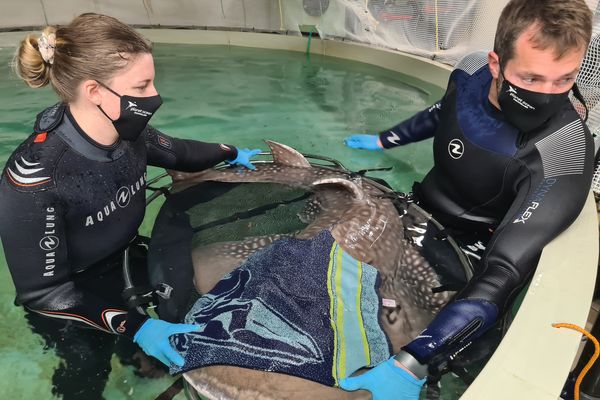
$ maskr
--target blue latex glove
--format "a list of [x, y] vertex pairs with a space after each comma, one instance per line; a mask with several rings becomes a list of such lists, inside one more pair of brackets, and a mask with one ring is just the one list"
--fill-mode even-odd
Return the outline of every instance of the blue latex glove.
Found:
[[383, 148], [379, 141], [379, 135], [360, 134], [356, 134], [348, 137], [344, 139], [344, 143], [349, 147], [354, 149], [377, 150], [383, 150]]
[[237, 147], [237, 156], [234, 160], [230, 161], [225, 161], [232, 165], [242, 165], [250, 170], [254, 170], [255, 166], [251, 164], [250, 159], [263, 151], [260, 149], [253, 149], [251, 150], [247, 148], [241, 149]]
[[418, 380], [404, 369], [394, 365], [395, 361], [392, 357], [364, 374], [354, 377], [345, 378], [340, 381], [340, 387], [345, 390], [352, 391], [362, 389], [372, 392], [372, 400], [418, 400], [421, 389], [427, 379]]
[[168, 366], [172, 363], [182, 367], [184, 364], [184, 359], [171, 345], [169, 341], [169, 337], [174, 334], [191, 332], [199, 329], [199, 326], [186, 324], [174, 324], [162, 320], [149, 318], [144, 323], [136, 333], [133, 340], [136, 343], [143, 349], [145, 353], [158, 359], [164, 364]]

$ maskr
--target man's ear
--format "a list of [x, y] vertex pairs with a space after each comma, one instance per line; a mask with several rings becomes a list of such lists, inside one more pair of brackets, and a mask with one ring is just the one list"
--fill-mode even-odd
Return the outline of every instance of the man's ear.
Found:
[[100, 93], [100, 85], [94, 80], [87, 80], [83, 82], [82, 87], [83, 95], [91, 102], [96, 105], [101, 105], [102, 101], [102, 97]]
[[491, 74], [492, 75], [494, 79], [499, 80], [500, 70], [499, 56], [493, 51], [488, 52], [488, 63]]

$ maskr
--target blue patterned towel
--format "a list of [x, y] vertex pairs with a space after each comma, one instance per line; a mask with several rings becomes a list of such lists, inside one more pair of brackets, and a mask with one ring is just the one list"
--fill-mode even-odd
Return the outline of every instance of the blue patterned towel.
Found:
[[309, 241], [290, 238], [282, 239], [253, 255], [241, 266], [223, 278], [210, 292], [199, 299], [187, 315], [185, 322], [201, 325], [200, 331], [173, 336], [172, 342], [185, 358], [185, 366], [170, 369], [173, 374], [211, 365], [229, 365], [290, 374], [332, 386], [362, 367], [373, 366], [388, 359], [391, 353], [391, 347], [379, 323], [378, 271], [374, 267], [358, 261], [343, 251], [326, 229]]

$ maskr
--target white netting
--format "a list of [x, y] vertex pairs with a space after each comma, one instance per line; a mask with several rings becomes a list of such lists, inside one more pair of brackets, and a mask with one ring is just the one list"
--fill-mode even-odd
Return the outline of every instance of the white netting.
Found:
[[596, 164], [596, 168], [593, 176], [592, 189], [597, 198], [600, 196], [600, 164]]
[[[411, 53], [453, 65], [471, 51], [492, 49], [494, 36], [500, 13], [509, 0], [273, 0], [271, 28], [275, 28], [277, 24], [273, 19], [280, 17], [279, 29], [291, 32], [298, 32], [301, 26], [314, 25], [323, 39], [336, 39], [349, 40]], [[598, 0], [587, 0], [590, 8], [596, 11]], [[600, 32], [600, 23], [595, 21], [594, 35]]]
[[[454, 66], [463, 56], [473, 51], [492, 49], [494, 36], [500, 13], [508, 1], [504, 0], [280, 0], [273, 2], [274, 9], [279, 11], [280, 21], [280, 28], [292, 32], [298, 32], [302, 27], [313, 25], [323, 39], [348, 40], [406, 52], [428, 58]], [[588, 4], [595, 12], [594, 29], [592, 41], [578, 77], [578, 85], [589, 108], [588, 124], [593, 133], [600, 132], [600, 17], [598, 7], [598, 0], [587, 0]], [[578, 110], [583, 116], [584, 108], [574, 100]]]
[[[594, 14], [594, 21], [592, 39], [577, 79], [577, 84], [586, 102], [589, 111], [587, 123], [593, 134], [596, 135], [596, 152], [600, 146], [600, 7], [596, 6]], [[600, 196], [600, 164], [597, 163], [593, 179], [592, 188], [596, 196]]]
[[[282, 28], [292, 31], [303, 25], [314, 25], [323, 39], [349, 40], [406, 52], [425, 57], [454, 66], [463, 56], [473, 51], [492, 49], [496, 28], [501, 11], [508, 1], [504, 0], [320, 0], [302, 0], [302, 8], [297, 0], [287, 0], [281, 6]], [[597, 0], [586, 0], [594, 13], [594, 26], [592, 40], [576, 81], [588, 108], [588, 126], [595, 135], [600, 134], [600, 12]], [[594, 191], [600, 194], [600, 166], [594, 177]], [[583, 105], [572, 96], [573, 103], [582, 116], [586, 114]], [[596, 140], [596, 148], [600, 147], [600, 140]]]
[[[344, 21], [339, 20], [340, 13], [333, 12], [329, 18], [325, 12], [322, 17], [323, 24], [319, 24], [319, 31], [324, 38], [333, 36], [378, 46], [404, 51], [453, 65], [470, 51], [491, 48], [495, 29], [489, 29], [490, 25], [495, 25], [504, 4], [504, 1], [482, 0], [478, 1], [468, 0], [430, 0], [420, 1], [404, 0], [400, 1], [380, 0], [337, 0], [331, 3], [344, 9]], [[343, 21], [343, 31], [339, 23]], [[332, 17], [339, 21], [331, 21]]]
[[591, 42], [587, 53], [578, 76], [577, 83], [589, 109], [588, 124], [594, 133], [598, 133], [600, 129], [600, 13], [597, 9], [594, 16], [594, 28]]

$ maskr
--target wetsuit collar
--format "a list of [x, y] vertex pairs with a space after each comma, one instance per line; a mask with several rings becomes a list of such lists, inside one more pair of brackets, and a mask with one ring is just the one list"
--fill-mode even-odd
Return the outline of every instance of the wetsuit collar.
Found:
[[126, 145], [119, 139], [115, 144], [108, 146], [103, 145], [95, 141], [84, 132], [74, 119], [68, 107], [65, 108], [65, 116], [60, 124], [56, 127], [55, 132], [71, 147], [78, 153], [87, 158], [97, 161], [108, 162], [113, 161], [119, 158], [124, 154]]
[[489, 92], [494, 79], [490, 79], [486, 86], [482, 92], [482, 103], [486, 112], [492, 117], [499, 120], [507, 122], [501, 110], [494, 105], [489, 99]]

